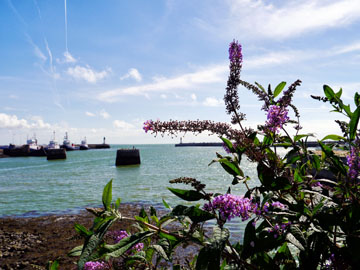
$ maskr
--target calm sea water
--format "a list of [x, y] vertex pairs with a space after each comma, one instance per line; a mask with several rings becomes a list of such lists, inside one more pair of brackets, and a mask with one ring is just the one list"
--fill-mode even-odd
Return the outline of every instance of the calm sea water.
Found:
[[[113, 178], [113, 198], [120, 197], [124, 203], [150, 204], [160, 207], [163, 199], [173, 206], [183, 201], [179, 200], [165, 188], [170, 186], [180, 188], [184, 187], [178, 184], [174, 185], [169, 184], [169, 180], [184, 176], [193, 177], [207, 185], [207, 191], [225, 193], [233, 178], [226, 173], [218, 163], [207, 166], [216, 157], [215, 152], [225, 153], [221, 147], [176, 147], [172, 145], [135, 145], [140, 151], [141, 165], [135, 166], [115, 167], [116, 149], [133, 147], [130, 145], [111, 145], [111, 149], [103, 149], [83, 151], [75, 151], [67, 152], [67, 160], [46, 161], [46, 157], [28, 157], [6, 158], [0, 159], [0, 216], [16, 215], [27, 216], [35, 216], [53, 213], [60, 213], [77, 211], [87, 206], [100, 206], [103, 187], [109, 180]], [[255, 179], [255, 165], [244, 159], [242, 165], [245, 173]], [[245, 194], [245, 189], [243, 185], [238, 185], [232, 188], [232, 194]], [[254, 179], [250, 184], [255, 185]]]

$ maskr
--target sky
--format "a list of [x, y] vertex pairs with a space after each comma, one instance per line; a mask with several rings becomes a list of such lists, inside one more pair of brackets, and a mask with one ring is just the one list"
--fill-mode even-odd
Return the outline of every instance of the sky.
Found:
[[[197, 0], [164, 0], [150, 1], [146, 0], [126, 1], [114, 0], [90, 1], [0, 0], [0, 144], [25, 144], [26, 140], [35, 134], [40, 144], [47, 144], [55, 132], [56, 139], [61, 142], [67, 131], [72, 142], [78, 143], [86, 136], [88, 143], [102, 143], [103, 136], [109, 144], [179, 143], [179, 138], [164, 137], [147, 134], [142, 129], [145, 120], [207, 120], [230, 122], [230, 117], [226, 114], [223, 100], [228, 74], [228, 46], [233, 39], [238, 40], [243, 45], [243, 64], [241, 78], [251, 83], [258, 82], [266, 87], [269, 83], [273, 88], [282, 81], [287, 81], [287, 86], [299, 78], [302, 82], [295, 95], [294, 103], [300, 110], [302, 133], [314, 133], [318, 140], [327, 134], [341, 134], [334, 120], [342, 117], [334, 113], [329, 113], [331, 106], [311, 99], [310, 95], [322, 95], [323, 84], [327, 84], [337, 91], [342, 87], [344, 102], [353, 105], [353, 94], [360, 89], [360, 0]], [[261, 109], [262, 104], [247, 89], [239, 87], [240, 111], [248, 115], [244, 125], [254, 127], [266, 121], [266, 114]], [[202, 134], [197, 137], [187, 133], [182, 142], [203, 141], [218, 141], [217, 137]]]

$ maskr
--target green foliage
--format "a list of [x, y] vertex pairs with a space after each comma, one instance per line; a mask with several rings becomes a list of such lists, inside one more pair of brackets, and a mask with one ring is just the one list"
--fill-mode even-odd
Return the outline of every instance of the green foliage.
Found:
[[[191, 178], [187, 178], [180, 183], [191, 184], [193, 189], [168, 188], [171, 193], [187, 202], [205, 202], [205, 205], [177, 205], [173, 208], [163, 199], [163, 204], [168, 211], [162, 216], [151, 206], [148, 212], [143, 207], [138, 216], [131, 218], [122, 216], [119, 210], [120, 198], [112, 206], [112, 179], [104, 188], [102, 199], [104, 210], [96, 213], [92, 228], [88, 229], [76, 223], [75, 229], [84, 239], [84, 245], [76, 247], [69, 252], [69, 256], [79, 256], [77, 269], [83, 269], [85, 262], [93, 260], [122, 260], [128, 270], [135, 265], [141, 265], [143, 269], [159, 269], [159, 262], [167, 262], [175, 269], [212, 270], [249, 269], [356, 269], [360, 263], [360, 207], [359, 178], [351, 177], [351, 164], [337, 154], [337, 145], [342, 144], [342, 149], [350, 148], [356, 155], [354, 159], [359, 160], [360, 145], [358, 125], [360, 117], [360, 95], [355, 92], [354, 99], [356, 109], [352, 111], [350, 105], [346, 105], [341, 98], [342, 88], [337, 93], [329, 85], [323, 85], [324, 97], [312, 97], [318, 100], [329, 103], [335, 112], [342, 114], [348, 120], [341, 123], [344, 136], [329, 134], [319, 141], [320, 153], [307, 148], [307, 141], [314, 134], [299, 134], [299, 121], [297, 109], [291, 102], [295, 83], [278, 98], [285, 88], [286, 82], [280, 82], [272, 93], [270, 84], [267, 91], [259, 84], [251, 85], [243, 82], [244, 86], [253, 91], [264, 103], [265, 109], [272, 105], [293, 108], [298, 121], [287, 120], [286, 124], [296, 123], [295, 132], [291, 133], [285, 124], [278, 130], [267, 128], [268, 123], [254, 131], [243, 127], [240, 115], [235, 109], [231, 112], [241, 129], [227, 133], [222, 131], [220, 135], [229, 155], [224, 156], [216, 152], [216, 158], [209, 165], [217, 163], [234, 179], [229, 185], [244, 184], [247, 191], [243, 194], [231, 194], [232, 190], [229, 186], [214, 194], [205, 192], [205, 185]], [[132, 222], [138, 231], [114, 244], [107, 244], [104, 239], [105, 234], [115, 222], [122, 219], [126, 219]], [[172, 261], [178, 245], [196, 244], [198, 251], [186, 265], [180, 265]], [[225, 225], [231, 218], [238, 218], [247, 223], [241, 241], [234, 241]], [[255, 163], [259, 184], [249, 187], [247, 183], [252, 180], [244, 173], [241, 163], [243, 155]], [[285, 147], [288, 151], [283, 157], [278, 154], [278, 147]], [[143, 251], [135, 251], [134, 247], [140, 243], [144, 244]]]

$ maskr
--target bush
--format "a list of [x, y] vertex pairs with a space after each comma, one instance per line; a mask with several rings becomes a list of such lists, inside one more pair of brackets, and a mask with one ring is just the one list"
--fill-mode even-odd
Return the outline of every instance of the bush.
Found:
[[[357, 92], [354, 97], [355, 111], [341, 100], [342, 89], [335, 93], [329, 86], [324, 85], [324, 97], [312, 96], [313, 98], [330, 104], [335, 111], [346, 116], [348, 121], [338, 121], [343, 136], [329, 135], [318, 141], [321, 154], [308, 149], [307, 142], [313, 134], [301, 134], [300, 115], [293, 103], [294, 92], [301, 82], [297, 80], [284, 91], [286, 83], [281, 81], [273, 90], [270, 85], [267, 90], [258, 83], [251, 84], [240, 79], [242, 64], [241, 45], [233, 40], [229, 48], [230, 72], [224, 98], [227, 113], [231, 116], [231, 124], [208, 121], [171, 121], [165, 122], [148, 120], [144, 124], [144, 131], [156, 134], [176, 134], [181, 131], [199, 133], [206, 131], [219, 135], [228, 154], [224, 156], [216, 153], [217, 157], [211, 163], [219, 163], [233, 178], [231, 185], [245, 184], [247, 190], [246, 194], [232, 194], [230, 186], [226, 193], [213, 194], [206, 192], [206, 185], [193, 178], [178, 178], [170, 182], [188, 184], [190, 189], [169, 188], [170, 192], [186, 201], [197, 202], [192, 206], [177, 205], [173, 209], [163, 200], [170, 213], [161, 217], [157, 216], [155, 209], [151, 207], [148, 214], [144, 209], [135, 218], [123, 217], [118, 210], [120, 198], [112, 205], [112, 181], [105, 186], [102, 198], [104, 209], [92, 212], [96, 216], [93, 227], [89, 230], [77, 224], [76, 229], [85, 239], [84, 245], [73, 249], [69, 254], [79, 256], [78, 269], [94, 269], [85, 265], [88, 261], [106, 260], [107, 267], [116, 269], [115, 262], [120, 260], [122, 269], [159, 269], [159, 261], [167, 261], [173, 269], [354, 269], [360, 264], [360, 199], [359, 191], [360, 145], [358, 127], [360, 112], [360, 96]], [[237, 89], [239, 84], [252, 91], [263, 103], [262, 109], [267, 113], [267, 121], [255, 130], [242, 125], [246, 115], [241, 113]], [[125, 219], [134, 221], [138, 232], [123, 238], [113, 245], [105, 244], [104, 235], [115, 221]], [[181, 265], [172, 262], [174, 250], [182, 244], [197, 244], [200, 248], [193, 260]], [[243, 239], [239, 242], [232, 244], [230, 231], [225, 227], [226, 222], [236, 217], [247, 223]], [[243, 156], [256, 163], [260, 186], [250, 188], [246, 183], [250, 180], [240, 166]], [[346, 160], [333, 152], [335, 148], [347, 151]], [[211, 233], [204, 229], [204, 224], [209, 221], [215, 221]], [[277, 147], [285, 147], [288, 151], [284, 157], [277, 153]], [[165, 226], [175, 222], [178, 226], [170, 232]], [[289, 119], [288, 110], [294, 111], [295, 119]], [[141, 242], [143, 249], [135, 248]], [[289, 126], [294, 130], [290, 136]]]

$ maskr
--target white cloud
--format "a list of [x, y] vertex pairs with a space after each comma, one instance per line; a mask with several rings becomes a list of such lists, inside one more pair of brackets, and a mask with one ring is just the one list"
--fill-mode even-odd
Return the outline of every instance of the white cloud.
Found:
[[41, 129], [50, 129], [51, 125], [47, 123], [44, 122], [42, 118], [37, 116], [31, 117], [30, 122], [28, 120], [24, 119], [20, 119], [15, 115], [10, 115], [2, 113], [0, 113], [0, 129], [28, 129], [32, 128]]
[[113, 123], [113, 125], [115, 128], [128, 130], [131, 129], [135, 128], [133, 127], [135, 126], [131, 124], [121, 120], [114, 120]]
[[102, 110], [99, 112], [100, 116], [101, 116], [105, 119], [106, 119], [110, 118], [110, 114], [105, 111], [106, 110]]
[[192, 94], [191, 95], [191, 99], [194, 101], [198, 100], [197, 99], [197, 97], [194, 93]]
[[223, 100], [221, 99], [217, 99], [212, 97], [208, 97], [204, 100], [203, 104], [204, 106], [215, 107], [223, 106], [224, 104]]
[[19, 97], [17, 95], [11, 94], [9, 96], [10, 99], [18, 99]]
[[273, 39], [294, 37], [309, 32], [332, 28], [336, 28], [345, 26], [360, 19], [360, 1], [356, 0], [309, 0], [297, 1], [293, 0], [285, 1], [274, 1], [256, 0], [228, 0], [227, 3], [229, 7], [229, 13], [225, 15], [227, 19], [219, 22], [219, 20], [211, 20], [211, 22], [215, 21], [216, 25], [212, 26], [207, 24], [207, 20], [198, 19], [198, 26], [209, 29], [214, 28], [218, 31], [221, 29], [230, 29], [232, 35], [235, 33], [243, 33], [246, 37], [251, 36], [255, 38], [268, 38]]
[[216, 66], [208, 67], [192, 73], [188, 73], [180, 75], [176, 77], [170, 78], [158, 78], [152, 83], [124, 88], [117, 89], [106, 91], [98, 95], [98, 99], [102, 101], [111, 102], [116, 101], [116, 97], [124, 95], [145, 95], [150, 92], [167, 91], [175, 89], [189, 89], [201, 84], [209, 84], [222, 81], [224, 80], [225, 73], [228, 67], [225, 65], [218, 65]]
[[96, 114], [86, 111], [85, 114], [90, 117], [94, 117], [95, 115]]
[[74, 67], [69, 67], [67, 71], [68, 74], [76, 79], [84, 80], [90, 83], [95, 83], [100, 80], [106, 77], [111, 73], [111, 69], [109, 68], [105, 70], [98, 72], [97, 72], [87, 65], [86, 67], [80, 66], [78, 65], [73, 68]]
[[120, 80], [123, 80], [128, 78], [132, 78], [139, 82], [142, 80], [142, 77], [138, 70], [134, 68], [131, 68], [128, 72], [128, 73], [121, 77]]
[[78, 61], [69, 53], [71, 52], [65, 51], [63, 55], [64, 55], [64, 62], [69, 63], [74, 63]]
[[163, 99], [167, 99], [167, 95], [163, 94], [162, 94], [159, 96]]

